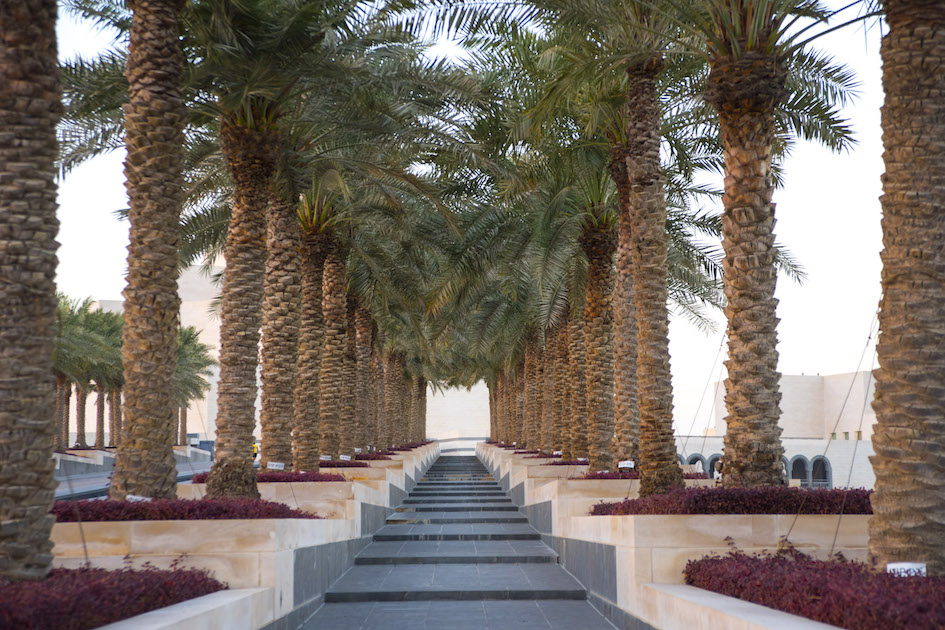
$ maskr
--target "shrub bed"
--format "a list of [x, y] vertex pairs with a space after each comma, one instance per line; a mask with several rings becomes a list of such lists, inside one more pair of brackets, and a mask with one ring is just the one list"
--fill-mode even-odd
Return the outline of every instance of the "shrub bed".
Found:
[[542, 465], [553, 466], [565, 466], [584, 465], [588, 465], [588, 459], [565, 460], [561, 460], [547, 463]]
[[331, 460], [324, 461], [320, 461], [318, 466], [326, 468], [361, 468], [370, 467], [370, 465], [363, 461], [357, 461], [353, 460], [349, 461], [337, 460], [339, 461]]
[[546, 459], [550, 458], [555, 459], [559, 459], [563, 456], [559, 454], [552, 454], [545, 452], [539, 452], [536, 454], [525, 457], [525, 459], [537, 459], [542, 458]]
[[781, 487], [744, 488], [694, 488], [676, 489], [664, 494], [657, 494], [637, 499], [629, 499], [613, 503], [599, 503], [592, 508], [591, 515], [755, 514], [873, 514], [869, 498], [872, 491], [861, 489], [808, 489]]
[[[257, 474], [257, 482], [262, 483], [303, 482], [326, 482], [345, 481], [344, 475], [328, 473], [305, 472], [293, 471], [278, 471], [260, 470]], [[193, 483], [205, 483], [210, 473], [198, 473], [192, 479]]]
[[370, 461], [387, 460], [391, 460], [390, 453], [385, 451], [377, 451], [379, 452], [361, 453], [355, 454], [354, 459], [360, 461]]
[[911, 630], [945, 628], [945, 578], [907, 577], [875, 572], [868, 565], [839, 558], [829, 561], [818, 561], [793, 550], [776, 556], [752, 556], [736, 551], [725, 557], [709, 557], [689, 562], [685, 568], [686, 583], [701, 588], [852, 630], [872, 630], [878, 628], [907, 628]]
[[524, 455], [537, 454], [542, 452], [539, 450], [516, 450], [512, 453], [518, 455]]
[[124, 569], [115, 571], [91, 568], [75, 569], [54, 569], [42, 581], [8, 582], [0, 581], [0, 628], [27, 628], [35, 630], [83, 630], [98, 627], [150, 611], [225, 589], [226, 585], [212, 578], [207, 571], [186, 569], [160, 570], [151, 567], [139, 570]]
[[[640, 472], [637, 470], [626, 470], [618, 472], [604, 471], [590, 472], [582, 477], [576, 477], [571, 479], [586, 479], [590, 480], [599, 479], [640, 479]], [[683, 473], [683, 479], [707, 479], [710, 477], [705, 473]]]
[[432, 443], [432, 441], [425, 441], [421, 442], [412, 442], [390, 449], [396, 452], [400, 452], [413, 450]]
[[205, 498], [200, 500], [177, 499], [163, 499], [148, 501], [123, 501], [99, 500], [56, 501], [52, 511], [58, 522], [86, 522], [148, 520], [208, 520], [239, 519], [320, 518], [316, 515], [293, 509], [281, 503], [254, 499], [217, 499]]

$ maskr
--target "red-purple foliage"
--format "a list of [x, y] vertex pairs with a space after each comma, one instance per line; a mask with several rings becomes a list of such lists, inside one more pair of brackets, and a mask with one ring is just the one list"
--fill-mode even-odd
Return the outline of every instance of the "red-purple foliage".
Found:
[[[260, 470], [257, 474], [257, 482], [264, 483], [299, 482], [326, 482], [345, 481], [344, 477], [338, 474], [309, 472]], [[193, 483], [205, 483], [210, 473], [198, 473], [192, 479]]]
[[945, 628], [945, 578], [907, 577], [875, 572], [867, 565], [838, 558], [830, 561], [817, 561], [795, 551], [775, 556], [750, 556], [736, 550], [726, 557], [708, 557], [688, 562], [685, 571], [687, 584], [852, 630], [871, 630], [879, 628], [937, 629]]
[[407, 443], [403, 445], [390, 449], [397, 452], [409, 451], [432, 443], [432, 441], [424, 441], [420, 442], [415, 442]]
[[[637, 470], [622, 470], [618, 472], [604, 471], [589, 472], [582, 477], [571, 478], [574, 479], [589, 479], [587, 480], [602, 479], [606, 480], [613, 479], [640, 479], [640, 472]], [[683, 473], [683, 479], [707, 479], [710, 477], [705, 473], [688, 473]]]
[[555, 466], [567, 466], [584, 465], [588, 465], [588, 461], [583, 459], [573, 460], [563, 460], [551, 462], [542, 465]]
[[284, 504], [256, 499], [215, 499], [205, 498], [197, 500], [177, 499], [161, 499], [149, 501], [123, 501], [99, 500], [56, 501], [52, 511], [58, 522], [127, 521], [136, 520], [198, 520], [298, 518], [313, 519], [321, 517], [293, 509]]
[[518, 455], [522, 455], [537, 454], [542, 452], [539, 450], [516, 450], [512, 453]]
[[498, 448], [507, 449], [517, 449], [518, 447], [514, 445], [502, 444], [498, 445]]
[[138, 570], [125, 569], [114, 571], [92, 568], [75, 569], [53, 569], [45, 579], [36, 582], [28, 581], [11, 583], [0, 581], [0, 628], [26, 628], [34, 630], [83, 630], [102, 626], [160, 608], [225, 589], [226, 585], [212, 578], [207, 571], [188, 569], [160, 570], [151, 567]]
[[389, 456], [390, 453], [379, 451], [376, 452], [362, 453], [355, 454], [354, 459], [360, 461], [367, 461], [388, 460], [392, 460]]
[[361, 461], [326, 460], [328, 461], [320, 461], [319, 464], [320, 468], [365, 468], [371, 466], [365, 462]]
[[552, 454], [545, 452], [537, 452], [537, 454], [525, 457], [525, 459], [551, 459], [560, 458], [563, 456], [559, 454]]
[[873, 514], [869, 498], [872, 491], [863, 489], [808, 489], [783, 487], [733, 488], [693, 488], [675, 489], [665, 494], [655, 494], [641, 499], [629, 499], [614, 503], [599, 503], [592, 508], [591, 515], [618, 515], [725, 514]]

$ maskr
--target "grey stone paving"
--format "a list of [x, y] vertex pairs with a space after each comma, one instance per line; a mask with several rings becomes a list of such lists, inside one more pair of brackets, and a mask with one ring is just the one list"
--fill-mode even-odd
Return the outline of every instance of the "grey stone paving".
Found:
[[324, 595], [326, 603], [302, 625], [305, 630], [357, 629], [412, 630], [432, 629], [589, 630], [614, 630], [613, 626], [586, 601], [586, 589], [557, 563], [557, 556], [477, 460], [471, 457], [441, 457], [376, 534], [373, 541], [355, 558], [355, 565], [337, 580]]

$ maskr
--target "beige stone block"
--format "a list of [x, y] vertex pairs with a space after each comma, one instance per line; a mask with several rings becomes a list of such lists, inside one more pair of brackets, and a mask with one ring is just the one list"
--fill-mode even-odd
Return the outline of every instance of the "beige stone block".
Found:
[[180, 521], [132, 521], [132, 555], [195, 553], [215, 553], [272, 551], [274, 544], [274, 519], [237, 519], [232, 520]]
[[123, 556], [131, 552], [130, 536], [131, 532], [131, 522], [91, 522], [89, 523], [57, 523], [53, 526], [51, 537], [54, 544], [53, 555], [62, 557], [83, 556], [87, 553], [91, 556], [109, 555]]
[[275, 619], [271, 605], [272, 599], [269, 588], [220, 591], [104, 626], [101, 630], [255, 630], [269, 623]]
[[94, 567], [109, 570], [119, 570], [131, 566], [131, 559], [124, 556], [90, 556], [88, 564], [83, 556], [76, 557], [72, 556], [68, 557], [54, 556], [53, 561], [53, 567], [60, 568], [68, 568], [72, 569], [81, 568], [89, 564]]
[[180, 567], [208, 570], [216, 579], [224, 582], [231, 588], [271, 587], [271, 573], [266, 576], [270, 583], [263, 583], [260, 567], [260, 553], [201, 554], [170, 555], [136, 555], [131, 557], [131, 567], [138, 570], [146, 565], [168, 570], [173, 563]]
[[[802, 515], [795, 517], [791, 515], [780, 515], [778, 519], [778, 538], [790, 533], [789, 542], [801, 550], [820, 548], [829, 549], [834, 546], [838, 549], [853, 549], [868, 547], [868, 525], [869, 515]], [[833, 543], [836, 534], [836, 544]]]
[[294, 607], [294, 566], [295, 554], [294, 550], [285, 550], [274, 553], [273, 558], [273, 596], [272, 605], [277, 618], [289, 613]]
[[752, 541], [752, 515], [642, 515], [640, 516], [591, 517], [613, 519], [631, 519], [635, 522], [633, 542], [624, 543], [636, 546], [665, 546], [714, 547], [725, 544], [724, 537], [732, 537], [737, 544], [741, 541]]

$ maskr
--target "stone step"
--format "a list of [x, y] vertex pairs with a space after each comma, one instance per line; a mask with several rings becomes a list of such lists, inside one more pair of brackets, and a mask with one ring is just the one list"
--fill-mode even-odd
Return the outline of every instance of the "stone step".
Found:
[[426, 504], [449, 503], [511, 503], [511, 499], [503, 495], [495, 497], [463, 497], [461, 495], [457, 497], [451, 497], [439, 498], [435, 497], [425, 498], [408, 498], [403, 500], [403, 504]]
[[587, 601], [490, 601], [432, 601], [333, 603], [325, 604], [303, 624], [300, 630], [356, 630], [360, 628], [373, 628], [389, 630], [436, 628], [466, 630], [615, 630]]
[[374, 542], [368, 545], [355, 559], [355, 564], [451, 564], [474, 563], [553, 563], [557, 561], [557, 554], [541, 541], [526, 540], [522, 541], [402, 541]]
[[529, 523], [495, 523], [493, 524], [405, 524], [387, 525], [381, 528], [373, 537], [375, 541], [389, 541], [432, 540], [436, 541], [457, 540], [471, 541], [486, 540], [540, 540], [541, 536]]
[[446, 512], [471, 511], [518, 511], [519, 507], [509, 501], [508, 503], [472, 503], [466, 502], [402, 505], [396, 508], [395, 512], [435, 512], [439, 511]]
[[586, 590], [559, 565], [548, 563], [532, 563], [514, 564], [492, 563], [488, 564], [467, 564], [355, 565], [335, 582], [325, 594], [325, 602], [407, 601], [430, 600], [542, 600], [546, 599], [573, 600], [586, 600]]
[[410, 496], [422, 497], [431, 496], [505, 496], [507, 492], [500, 490], [468, 490], [464, 491], [460, 490], [411, 490]]
[[386, 519], [387, 524], [401, 524], [405, 523], [428, 524], [477, 523], [527, 523], [528, 519], [521, 512], [499, 511], [490, 512], [484, 511], [470, 511], [466, 512], [395, 512]]

